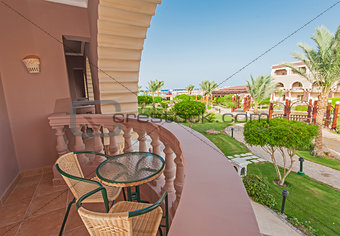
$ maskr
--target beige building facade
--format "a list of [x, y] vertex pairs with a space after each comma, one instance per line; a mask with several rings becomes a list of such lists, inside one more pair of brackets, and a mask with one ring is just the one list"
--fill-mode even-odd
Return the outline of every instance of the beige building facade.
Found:
[[[272, 95], [271, 99], [274, 101], [282, 101], [287, 98], [294, 100], [306, 101], [310, 99], [317, 99], [320, 91], [318, 87], [313, 83], [312, 83], [305, 78], [299, 75], [286, 66], [281, 64], [272, 65], [271, 76], [278, 85], [280, 92], [276, 92]], [[330, 98], [336, 97], [340, 97], [340, 82], [333, 87], [330, 94]], [[292, 64], [304, 70], [308, 73], [310, 73], [308, 69], [304, 63], [300, 61], [294, 62]]]

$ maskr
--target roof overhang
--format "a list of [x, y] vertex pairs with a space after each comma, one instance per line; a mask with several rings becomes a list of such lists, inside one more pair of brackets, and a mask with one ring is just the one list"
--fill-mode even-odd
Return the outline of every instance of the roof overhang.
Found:
[[58, 3], [70, 5], [79, 7], [86, 8], [88, 7], [88, 0], [45, 0], [45, 1]]

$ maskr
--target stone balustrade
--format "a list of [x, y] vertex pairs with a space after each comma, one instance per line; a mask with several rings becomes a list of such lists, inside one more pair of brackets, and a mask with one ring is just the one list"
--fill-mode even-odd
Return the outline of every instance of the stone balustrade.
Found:
[[[103, 147], [103, 140], [99, 136], [91, 138], [92, 142], [91, 150], [101, 152], [105, 151], [111, 155], [115, 155], [121, 152], [140, 151], [150, 151], [165, 157], [165, 169], [163, 175], [154, 181], [141, 186], [142, 198], [146, 197], [153, 203], [165, 190], [170, 194], [169, 202], [171, 225], [168, 236], [185, 235], [248, 235], [260, 235], [258, 225], [248, 197], [241, 180], [228, 160], [218, 148], [204, 136], [189, 128], [176, 123], [163, 122], [159, 124], [139, 121], [135, 119], [113, 119], [112, 115], [87, 115], [83, 114], [75, 115], [73, 118], [66, 114], [54, 114], [49, 117], [49, 122], [56, 135], [56, 149], [59, 156], [71, 151], [77, 151], [88, 150], [88, 144], [89, 138], [86, 138], [86, 132], [90, 131], [94, 134], [99, 134], [105, 132], [113, 132], [118, 129], [122, 130], [119, 136], [107, 136], [105, 143], [110, 146]], [[91, 164], [94, 160], [84, 158], [83, 164]], [[138, 147], [134, 147], [137, 141]], [[59, 177], [56, 172], [55, 178]]]
[[[179, 147], [179, 143], [176, 137], [161, 126], [152, 123], [129, 118], [128, 120], [116, 117], [114, 120], [112, 115], [80, 114], [70, 116], [70, 115], [57, 113], [59, 114], [54, 114], [49, 117], [49, 123], [51, 127], [55, 132], [57, 144], [56, 149], [59, 156], [71, 151], [80, 151], [89, 150], [97, 152], [104, 153], [103, 139], [107, 137], [109, 141], [107, 154], [111, 155], [115, 155], [119, 154], [118, 143], [116, 139], [120, 136], [124, 141], [123, 152], [126, 153], [136, 151], [144, 152], [151, 151], [165, 157], [165, 169], [161, 177], [151, 183], [149, 191], [152, 190], [156, 193], [155, 199], [160, 196], [163, 191], [167, 191], [169, 195], [171, 211], [173, 214], [180, 198], [184, 182], [184, 167], [182, 150]], [[92, 160], [88, 157], [83, 156], [79, 160], [83, 166], [89, 165], [98, 164], [98, 160]], [[55, 171], [54, 182], [62, 181], [59, 173]], [[132, 132], [136, 132], [138, 136], [137, 140], [132, 140]], [[92, 139], [91, 145], [85, 145], [85, 139]], [[148, 148], [147, 136], [152, 140]], [[138, 151], [132, 148], [138, 143]], [[109, 132], [103, 132], [106, 128]], [[66, 131], [70, 135], [65, 135]], [[160, 150], [163, 145], [164, 150]], [[73, 143], [72, 147], [69, 143]]]

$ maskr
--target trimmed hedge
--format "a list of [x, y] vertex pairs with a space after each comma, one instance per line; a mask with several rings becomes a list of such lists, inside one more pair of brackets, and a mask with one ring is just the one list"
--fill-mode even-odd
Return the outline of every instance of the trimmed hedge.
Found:
[[276, 205], [276, 201], [273, 195], [272, 195], [268, 192], [269, 188], [269, 187], [265, 181], [260, 177], [256, 175], [248, 175], [243, 178], [243, 182], [245, 187], [248, 194], [254, 201], [272, 208]]

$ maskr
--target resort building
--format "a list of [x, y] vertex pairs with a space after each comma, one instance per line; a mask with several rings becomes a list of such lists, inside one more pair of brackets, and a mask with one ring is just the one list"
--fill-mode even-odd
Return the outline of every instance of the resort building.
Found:
[[238, 86], [224, 87], [213, 91], [212, 93], [213, 97], [224, 97], [225, 95], [232, 94], [238, 94], [242, 96], [240, 97], [245, 97], [243, 96], [248, 95], [247, 90], [245, 85], [241, 85], [243, 86]]
[[[240, 178], [229, 161], [217, 147], [202, 134], [188, 132], [187, 128], [177, 123], [140, 121], [130, 117], [125, 119], [121, 116], [114, 120], [113, 114], [137, 113], [138, 76], [144, 41], [152, 17], [161, 0], [3, 0], [0, 4], [0, 27], [2, 31], [0, 39], [0, 165], [0, 233], [11, 235], [57, 235], [62, 224], [67, 205], [76, 195], [66, 185], [55, 164], [59, 157], [74, 151], [91, 151], [113, 155], [135, 152], [153, 152], [164, 159], [163, 173], [153, 180], [140, 186], [142, 199], [155, 203], [166, 190], [169, 197], [169, 216], [170, 224], [169, 235], [236, 235], [241, 236], [260, 235], [258, 225], [247, 193]], [[75, 177], [96, 178], [96, 169], [102, 160], [86, 154], [80, 154], [76, 167], [84, 170]], [[80, 219], [74, 204], [64, 230], [65, 235], [88, 235], [87, 229]], [[113, 135], [117, 128], [121, 129], [119, 137]], [[105, 230], [116, 230], [112, 225]]]
[[[277, 101], [282, 101], [287, 98], [291, 98], [292, 100], [307, 101], [311, 98], [314, 99], [318, 99], [319, 89], [314, 83], [312, 83], [305, 78], [296, 73], [289, 68], [281, 64], [276, 65], [272, 65], [271, 76], [278, 85], [280, 91], [272, 94], [272, 100]], [[336, 97], [340, 97], [340, 83], [333, 88], [330, 94], [330, 98]], [[293, 62], [292, 64], [304, 70], [308, 73], [310, 73], [306, 66], [303, 62], [299, 61], [300, 62]]]

